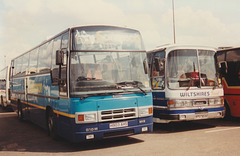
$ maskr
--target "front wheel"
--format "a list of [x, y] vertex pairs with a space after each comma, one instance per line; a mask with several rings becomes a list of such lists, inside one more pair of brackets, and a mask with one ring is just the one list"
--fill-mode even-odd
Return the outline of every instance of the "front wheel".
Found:
[[232, 118], [231, 113], [230, 107], [229, 106], [227, 102], [226, 101], [225, 99], [224, 110], [225, 108], [225, 114], [224, 119], [229, 120]]
[[22, 106], [19, 101], [18, 106], [17, 112], [18, 118], [21, 122], [23, 119], [23, 115]]
[[53, 110], [50, 110], [49, 112], [48, 110], [47, 121], [48, 135], [55, 140], [59, 139], [58, 138], [56, 124], [54, 116], [54, 114]]
[[6, 108], [6, 107], [4, 103], [3, 96], [1, 96], [1, 105], [3, 110], [7, 109]]
[[3, 97], [1, 95], [1, 104], [2, 108], [4, 108]]

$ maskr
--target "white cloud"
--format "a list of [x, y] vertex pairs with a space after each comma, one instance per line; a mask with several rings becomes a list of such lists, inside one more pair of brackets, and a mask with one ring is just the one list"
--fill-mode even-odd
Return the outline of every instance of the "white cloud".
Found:
[[123, 20], [125, 15], [115, 6], [109, 3], [107, 3], [101, 0], [69, 0], [65, 1], [53, 0], [49, 1], [45, 0], [20, 0], [22, 1], [14, 0], [4, 0], [3, 3], [7, 9], [1, 11], [1, 15], [4, 22], [1, 25], [0, 49], [2, 58], [4, 52], [9, 59], [9, 60], [17, 56], [39, 44], [49, 36], [53, 36], [67, 28], [74, 25], [95, 24], [112, 24], [119, 25], [124, 24]]
[[[61, 31], [71, 26], [91, 24], [101, 24], [125, 26], [140, 30], [142, 34], [147, 50], [155, 48], [156, 46], [168, 43], [173, 43], [172, 7], [170, 1], [158, 0], [135, 0], [131, 1], [125, 0], [120, 1], [100, 0], [42, 0], [5, 0], [1, 3], [5, 5], [0, 12], [2, 21], [0, 24], [0, 60], [2, 60], [3, 53], [7, 55], [8, 60], [13, 58], [32, 48], [40, 43], [48, 37], [55, 35]], [[224, 22], [219, 14], [213, 14], [212, 10], [196, 9], [189, 6], [179, 7], [175, 6], [176, 34], [177, 43], [198, 44], [216, 46], [226, 46], [239, 44], [240, 28], [239, 30], [240, 24], [238, 20], [231, 20], [236, 23], [228, 23]]]
[[111, 23], [122, 24], [122, 20], [123, 20], [125, 15], [123, 13], [119, 8], [114, 5], [110, 3], [107, 3], [101, 0], [74, 0], [62, 1], [56, 0], [52, 0], [47, 3], [46, 2], [47, 7], [54, 15], [58, 15], [64, 23], [65, 18], [68, 18], [72, 20], [71, 23], [73, 23], [77, 25], [80, 23], [101, 24]]
[[[175, 13], [176, 33], [177, 42], [180, 43], [200, 44], [204, 45], [217, 46], [223, 46], [236, 43], [236, 38], [232, 38], [237, 34], [240, 35], [240, 31], [237, 28], [238, 24], [234, 26], [222, 22], [219, 17], [214, 16], [211, 11], [201, 10], [193, 10], [192, 8], [188, 7], [184, 7], [176, 9]], [[171, 14], [170, 12], [167, 14]]]

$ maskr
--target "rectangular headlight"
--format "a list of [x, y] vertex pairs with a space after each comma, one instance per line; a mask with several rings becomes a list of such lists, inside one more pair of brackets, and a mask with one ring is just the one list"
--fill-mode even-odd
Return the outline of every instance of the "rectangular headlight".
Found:
[[175, 107], [188, 107], [193, 106], [193, 101], [191, 100], [175, 100]]
[[224, 104], [224, 99], [222, 98], [216, 98], [214, 99], [209, 99], [209, 105], [220, 105]]
[[180, 100], [176, 100], [175, 103], [175, 107], [184, 107], [184, 101]]
[[215, 103], [215, 99], [209, 99], [209, 105], [214, 105]]
[[84, 117], [86, 118], [84, 118], [86, 122], [87, 121], [96, 121], [96, 114], [85, 114], [85, 116]]
[[215, 100], [215, 104], [217, 105], [221, 105], [222, 103], [222, 98], [218, 98], [216, 99]]
[[95, 112], [79, 112], [75, 113], [75, 122], [78, 123], [88, 123], [97, 122], [97, 113]]
[[149, 116], [153, 114], [153, 108], [151, 107], [140, 107], [138, 111], [139, 117]]
[[186, 100], [185, 99], [184, 104], [186, 107], [190, 107], [193, 106], [193, 101], [191, 100]]

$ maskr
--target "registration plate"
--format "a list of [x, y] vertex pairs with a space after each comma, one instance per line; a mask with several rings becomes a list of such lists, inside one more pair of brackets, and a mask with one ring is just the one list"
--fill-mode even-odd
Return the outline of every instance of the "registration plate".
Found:
[[128, 126], [128, 121], [123, 121], [125, 122], [121, 122], [111, 123], [109, 124], [109, 128], [115, 128], [124, 127]]
[[196, 119], [203, 119], [208, 118], [208, 113], [203, 113], [199, 114], [196, 114]]
[[206, 103], [206, 101], [195, 101], [194, 105], [205, 105]]

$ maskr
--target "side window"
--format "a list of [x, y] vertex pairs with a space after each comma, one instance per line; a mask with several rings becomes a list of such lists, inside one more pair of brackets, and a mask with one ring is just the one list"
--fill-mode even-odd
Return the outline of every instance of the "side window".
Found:
[[45, 43], [47, 44], [42, 45], [39, 49], [38, 65], [39, 72], [48, 72], [50, 71], [51, 59], [51, 53], [48, 52], [51, 52], [47, 50], [47, 48], [49, 44], [50, 43]]
[[18, 58], [14, 60], [14, 76], [19, 76], [21, 74], [22, 64], [22, 57], [18, 57]]
[[61, 49], [69, 47], [68, 46], [68, 40], [69, 36], [68, 33], [66, 33], [62, 36]]
[[33, 74], [37, 73], [37, 67], [38, 63], [37, 65], [38, 57], [38, 49], [39, 48], [35, 49], [30, 52], [30, 56], [28, 57], [30, 57], [29, 62], [29, 73], [27, 74]]
[[59, 75], [59, 67], [60, 66], [56, 65], [56, 51], [59, 50], [60, 50], [61, 42], [61, 36], [58, 37], [53, 40], [52, 56], [52, 68], [51, 73], [52, 85], [58, 85]]
[[152, 66], [151, 71], [150, 75], [151, 73], [152, 88], [155, 89], [164, 89], [165, 87], [165, 51], [161, 51], [161, 52], [154, 53], [152, 56], [152, 62], [151, 60]]
[[56, 38], [55, 38], [53, 42], [52, 57], [52, 69], [58, 68], [58, 65], [56, 65], [56, 51], [59, 50], [60, 50], [61, 42], [61, 36], [60, 36]]
[[47, 45], [47, 52], [49, 59], [48, 58], [49, 64], [49, 69], [51, 69], [53, 61], [52, 63], [52, 58], [53, 44], [54, 40], [53, 40], [49, 41], [49, 43]]
[[152, 66], [152, 75], [153, 77], [158, 76], [164, 76], [165, 70], [165, 52], [157, 52], [159, 53], [155, 53], [155, 55], [153, 55]]
[[66, 95], [67, 87], [67, 69], [66, 71], [67, 67], [67, 56], [68, 40], [68, 32], [62, 35], [61, 48], [61, 49], [64, 53], [64, 62], [62, 66], [61, 65], [61, 69], [60, 73], [61, 71], [60, 85], [59, 87], [60, 95], [66, 96], [67, 94]]
[[29, 63], [29, 53], [27, 53], [22, 56], [23, 58], [21, 59], [23, 59], [22, 63], [22, 67], [21, 71], [22, 75], [26, 75], [28, 73]]

